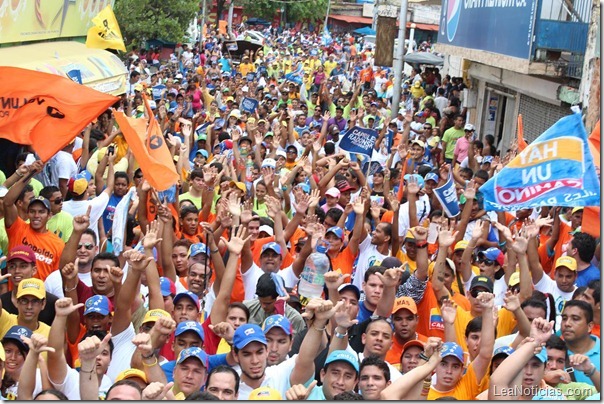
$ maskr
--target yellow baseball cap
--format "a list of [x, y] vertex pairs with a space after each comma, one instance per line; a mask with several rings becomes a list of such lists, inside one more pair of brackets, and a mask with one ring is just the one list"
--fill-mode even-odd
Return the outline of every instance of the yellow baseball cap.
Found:
[[572, 271], [577, 271], [577, 265], [576, 261], [573, 257], [567, 256], [562, 256], [557, 259], [555, 264], [555, 268], [561, 267], [565, 267]]
[[464, 240], [461, 240], [455, 244], [454, 251], [460, 250], [465, 250], [469, 244], [468, 241]]
[[250, 394], [248, 400], [261, 400], [268, 401], [279, 400], [283, 400], [282, 396], [281, 396], [280, 392], [273, 388], [269, 387], [260, 387], [253, 390]]
[[520, 276], [519, 272], [514, 272], [510, 277], [508, 282], [508, 286], [511, 287], [518, 285], [520, 282]]
[[132, 368], [125, 370], [118, 374], [115, 380], [115, 382], [117, 382], [126, 379], [135, 378], [137, 377], [143, 380], [145, 383], [149, 383], [147, 377], [144, 372], [138, 369]]
[[585, 210], [584, 209], [584, 207], [576, 207], [572, 209], [571, 214], [573, 214], [579, 211]]
[[155, 309], [147, 312], [144, 317], [142, 324], [146, 323], [151, 322], [155, 323], [156, 322], [158, 318], [171, 318], [170, 314], [164, 310], [160, 309]]
[[18, 298], [29, 295], [33, 296], [39, 299], [45, 299], [46, 295], [45, 287], [44, 282], [38, 279], [33, 278], [23, 280], [19, 283], [16, 297]]

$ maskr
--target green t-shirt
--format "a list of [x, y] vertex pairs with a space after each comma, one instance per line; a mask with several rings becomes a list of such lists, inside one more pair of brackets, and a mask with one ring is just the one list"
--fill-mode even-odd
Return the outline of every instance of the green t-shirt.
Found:
[[578, 382], [571, 382], [566, 384], [565, 383], [561, 383], [556, 386], [555, 387], [561, 391], [568, 400], [584, 400], [588, 397], [598, 392], [597, 391], [594, 386], [590, 385], [586, 383]]
[[445, 131], [442, 140], [444, 142], [446, 142], [446, 148], [444, 156], [448, 159], [453, 159], [455, 146], [457, 140], [465, 135], [464, 129], [455, 129], [455, 127], [452, 127]]
[[189, 192], [179, 195], [179, 202], [180, 202], [187, 199], [193, 202], [197, 209], [201, 211], [202, 205], [202, 199], [200, 196], [199, 198], [192, 196], [190, 192]]
[[51, 232], [55, 234], [60, 238], [66, 243], [67, 243], [73, 231], [73, 216], [67, 212], [61, 210], [58, 214], [54, 215], [48, 220], [47, 225], [47, 229]]

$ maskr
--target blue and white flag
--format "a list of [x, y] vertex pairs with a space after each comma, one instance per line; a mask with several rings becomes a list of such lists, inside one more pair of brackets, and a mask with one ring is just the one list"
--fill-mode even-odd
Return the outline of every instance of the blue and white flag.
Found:
[[372, 129], [363, 128], [356, 126], [344, 133], [341, 139], [339, 147], [343, 150], [347, 151], [350, 153], [356, 153], [371, 156], [378, 136], [378, 132]]
[[154, 100], [157, 100], [161, 98], [163, 90], [167, 88], [166, 85], [162, 84], [161, 84], [154, 86], [150, 89], [152, 89], [152, 95]]
[[524, 208], [544, 206], [565, 206], [569, 207], [586, 206], [600, 206], [600, 184], [589, 148], [586, 131], [580, 114], [575, 113], [561, 119], [531, 143], [496, 175], [479, 188], [484, 198], [484, 208], [488, 211], [514, 211]]
[[333, 39], [327, 27], [328, 26], [325, 26], [321, 38], [323, 47], [324, 46], [329, 46], [333, 41]]
[[459, 202], [457, 195], [454, 181], [451, 173], [449, 173], [449, 177], [446, 183], [440, 187], [434, 189], [433, 191], [438, 200], [442, 206], [447, 216], [450, 218], [456, 217], [460, 213]]
[[74, 69], [67, 72], [68, 77], [75, 82], [79, 84], [83, 84], [82, 80], [81, 71], [78, 69]]
[[291, 81], [299, 85], [303, 84], [303, 76], [304, 74], [302, 62], [298, 62], [298, 64], [295, 70], [290, 73], [285, 74], [285, 79], [289, 81]]
[[259, 104], [259, 103], [256, 99], [247, 97], [244, 97], [244, 98], [241, 103], [241, 109], [246, 112], [252, 114], [254, 113], [257, 108]]
[[115, 208], [111, 232], [112, 236], [113, 253], [117, 256], [124, 250], [124, 244], [125, 234], [128, 212], [132, 198], [136, 192], [136, 187], [131, 187], [125, 196], [120, 201]]

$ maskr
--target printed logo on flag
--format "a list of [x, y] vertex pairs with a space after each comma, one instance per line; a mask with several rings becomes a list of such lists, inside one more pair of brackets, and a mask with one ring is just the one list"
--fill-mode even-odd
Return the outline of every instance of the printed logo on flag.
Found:
[[437, 308], [433, 308], [430, 312], [429, 325], [429, 329], [433, 329], [440, 330], [444, 331], [444, 322], [442, 316], [440, 312]]

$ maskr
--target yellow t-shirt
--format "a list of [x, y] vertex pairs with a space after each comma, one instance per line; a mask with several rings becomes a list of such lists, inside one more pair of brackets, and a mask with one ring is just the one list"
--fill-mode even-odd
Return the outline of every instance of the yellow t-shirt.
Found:
[[454, 397], [458, 400], [474, 400], [476, 396], [480, 393], [479, 384], [476, 379], [476, 376], [472, 362], [468, 367], [466, 372], [453, 389], [445, 392], [438, 391], [432, 386], [427, 396], [427, 400], [434, 400], [441, 397], [449, 396]]
[[[13, 326], [18, 325], [17, 315], [9, 313], [4, 309], [2, 309], [0, 317], [0, 339], [4, 338], [9, 329]], [[38, 320], [38, 328], [32, 332], [41, 334], [48, 338], [50, 330], [50, 326]]]

